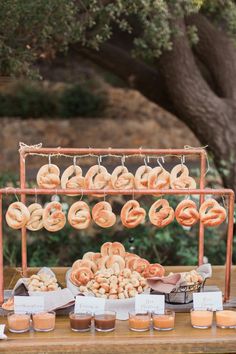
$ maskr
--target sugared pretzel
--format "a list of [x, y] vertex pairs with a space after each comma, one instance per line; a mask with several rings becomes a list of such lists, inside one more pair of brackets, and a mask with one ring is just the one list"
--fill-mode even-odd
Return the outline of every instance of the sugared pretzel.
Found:
[[50, 202], [45, 208], [43, 212], [43, 222], [44, 228], [48, 230], [48, 231], [55, 232], [62, 229], [65, 226], [66, 220], [65, 214], [62, 211], [62, 206], [60, 203], [56, 202]]
[[132, 268], [132, 270], [136, 271], [141, 274], [145, 271], [150, 264], [146, 259], [142, 258], [137, 258], [134, 262]]
[[70, 278], [71, 282], [76, 286], [85, 285], [92, 279], [93, 279], [94, 275], [91, 269], [87, 267], [80, 267], [82, 268], [78, 268], [71, 271]]
[[108, 256], [110, 255], [109, 252], [110, 247], [112, 244], [112, 242], [108, 242], [104, 243], [101, 247], [100, 252], [101, 250], [101, 254], [104, 258], [104, 256]]
[[71, 226], [75, 228], [80, 230], [85, 229], [88, 227], [91, 220], [90, 210], [88, 205], [84, 202], [83, 201], [79, 201], [71, 205], [68, 214], [68, 220]]
[[135, 200], [128, 200], [122, 208], [120, 216], [122, 224], [126, 227], [129, 228], [134, 228], [144, 221], [145, 220], [146, 212], [143, 208], [141, 208], [139, 203]]
[[6, 213], [6, 221], [9, 226], [14, 229], [19, 229], [25, 226], [29, 220], [30, 218], [30, 213], [27, 207], [21, 202], [13, 202], [8, 208], [8, 209]]
[[118, 255], [124, 258], [126, 253], [125, 248], [120, 242], [115, 242], [111, 243], [111, 244], [109, 248], [109, 255]]
[[164, 227], [171, 223], [174, 219], [175, 214], [173, 208], [171, 207], [170, 206], [168, 201], [164, 199], [160, 199], [155, 202], [154, 202], [149, 210], [149, 216], [150, 222], [154, 225], [158, 227]]
[[105, 269], [106, 268], [111, 268], [117, 263], [119, 267], [120, 270], [123, 270], [125, 267], [125, 262], [124, 260], [121, 256], [117, 255], [110, 255], [112, 256], [105, 257], [104, 262]]
[[196, 188], [196, 184], [195, 180], [191, 177], [189, 176], [189, 172], [188, 167], [182, 164], [177, 164], [172, 170], [170, 176], [170, 184], [172, 189], [194, 189]]
[[152, 168], [146, 165], [143, 165], [138, 168], [135, 174], [135, 185], [136, 189], [147, 189], [148, 187], [148, 180], [149, 174], [152, 170]]
[[158, 277], [163, 277], [165, 273], [165, 270], [163, 266], [157, 263], [156, 264], [152, 264], [148, 265], [148, 266], [142, 274], [145, 278]]
[[29, 205], [28, 209], [30, 213], [30, 218], [26, 225], [26, 227], [28, 230], [35, 231], [39, 230], [43, 228], [43, 209], [41, 205], [37, 203], [32, 203], [34, 204]]
[[111, 184], [114, 189], [133, 189], [134, 187], [134, 178], [133, 174], [129, 172], [127, 168], [124, 166], [117, 166], [114, 170], [111, 175]]
[[151, 189], [168, 189], [170, 184], [170, 175], [168, 171], [167, 171], [162, 167], [158, 167], [160, 166], [153, 168], [151, 172], [149, 173], [148, 178], [148, 188]]
[[[106, 168], [103, 166], [97, 165], [93, 165], [87, 172], [85, 176], [85, 188], [90, 189], [95, 189], [104, 190], [109, 188], [110, 186], [110, 181], [111, 177]], [[103, 197], [103, 195], [95, 195], [94, 193], [94, 196], [101, 197]]]
[[83, 189], [85, 185], [85, 181], [83, 176], [82, 175], [82, 170], [80, 167], [76, 165], [71, 165], [73, 166], [69, 166], [63, 173], [61, 177], [61, 187], [64, 189]]
[[178, 205], [175, 211], [175, 216], [177, 221], [180, 225], [187, 226], [191, 226], [197, 223], [199, 219], [199, 215], [196, 204], [194, 201], [188, 200], [182, 200]]
[[212, 199], [206, 199], [208, 200], [204, 201], [200, 208], [199, 212], [201, 221], [204, 225], [205, 226], [214, 227], [219, 225], [225, 221], [227, 214], [225, 208], [219, 205], [219, 204], [216, 200]]
[[52, 189], [58, 187], [60, 184], [60, 171], [58, 167], [54, 164], [45, 164], [47, 165], [43, 165], [39, 170], [37, 174], [37, 183], [40, 188]]
[[110, 227], [114, 225], [116, 221], [116, 215], [112, 212], [112, 208], [110, 204], [107, 202], [103, 201], [96, 204], [94, 206], [92, 210], [92, 216], [95, 223], [100, 226], [104, 228], [106, 228]]

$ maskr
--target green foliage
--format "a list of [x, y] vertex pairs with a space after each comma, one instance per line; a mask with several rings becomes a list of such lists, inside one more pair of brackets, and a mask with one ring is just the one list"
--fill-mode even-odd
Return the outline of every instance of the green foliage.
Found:
[[103, 103], [102, 98], [91, 93], [86, 89], [77, 84], [74, 86], [65, 90], [62, 94], [60, 98], [60, 105], [61, 109], [60, 110], [59, 115], [63, 117], [84, 116], [90, 116], [90, 117], [98, 115], [98, 112], [102, 109]]
[[52, 92], [34, 84], [17, 85], [12, 92], [6, 93], [0, 93], [0, 117], [14, 117], [29, 118], [52, 117], [88, 117], [98, 116], [104, 108], [104, 98], [89, 92], [87, 89], [82, 87], [78, 84], [74, 86], [67, 88], [60, 94]]

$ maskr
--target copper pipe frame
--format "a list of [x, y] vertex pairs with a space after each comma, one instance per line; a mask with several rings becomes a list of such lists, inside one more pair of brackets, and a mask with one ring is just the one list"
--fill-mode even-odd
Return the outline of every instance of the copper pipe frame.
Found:
[[[162, 195], [221, 195], [228, 196], [229, 200], [228, 215], [227, 247], [226, 254], [225, 281], [224, 301], [230, 300], [230, 291], [231, 271], [232, 259], [233, 237], [234, 213], [234, 194], [233, 190], [227, 189], [215, 189], [217, 190], [209, 189], [181, 190], [170, 190], [162, 190]], [[69, 193], [72, 195], [77, 195], [81, 193], [81, 195], [88, 195], [97, 194], [103, 196], [104, 194], [104, 190], [96, 190], [62, 189], [54, 190], [27, 188], [23, 189], [19, 188], [6, 189], [0, 189], [0, 303], [2, 303], [4, 299], [4, 293], [3, 254], [3, 248], [2, 213], [2, 198], [4, 194], [30, 195], [55, 195], [53, 194], [65, 195]], [[148, 195], [152, 195], [156, 193], [156, 190], [116, 190], [110, 189], [105, 191], [107, 195], [133, 195], [137, 194]]]

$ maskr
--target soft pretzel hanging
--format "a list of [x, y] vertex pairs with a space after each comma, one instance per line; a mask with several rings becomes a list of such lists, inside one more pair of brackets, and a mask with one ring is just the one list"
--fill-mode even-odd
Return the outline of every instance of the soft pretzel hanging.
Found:
[[121, 221], [124, 226], [128, 228], [134, 228], [144, 221], [145, 220], [146, 212], [142, 207], [141, 209], [139, 202], [135, 200], [128, 200], [122, 208], [120, 216], [121, 217]]
[[29, 230], [33, 231], [37, 231], [43, 228], [43, 210], [42, 206], [38, 203], [34, 203], [30, 205], [29, 204], [28, 210], [30, 214], [30, 218], [26, 225], [26, 228]]
[[43, 165], [39, 170], [37, 174], [37, 183], [40, 188], [52, 189], [58, 187], [60, 184], [60, 171], [58, 167], [54, 164], [45, 164], [47, 165]]
[[43, 212], [43, 222], [44, 228], [48, 230], [48, 231], [55, 232], [60, 230], [65, 226], [66, 220], [65, 214], [62, 211], [62, 206], [60, 203], [56, 202], [50, 202], [45, 208]]
[[217, 226], [224, 222], [227, 216], [226, 209], [219, 205], [219, 204], [216, 200], [212, 199], [207, 199], [207, 200], [203, 202], [201, 206], [199, 211], [200, 217], [201, 222], [205, 225], [203, 226], [213, 227]]
[[129, 172], [127, 168], [124, 166], [117, 166], [114, 170], [111, 175], [111, 182], [112, 188], [117, 189], [133, 189], [134, 187], [134, 178], [133, 174]]
[[199, 219], [199, 213], [195, 202], [191, 200], [184, 200], [180, 202], [175, 210], [175, 216], [177, 221], [180, 225], [187, 226], [191, 226], [197, 223]]
[[[104, 166], [98, 165], [94, 165], [89, 169], [85, 176], [85, 188], [90, 189], [95, 189], [104, 190], [109, 188], [110, 187], [110, 183], [111, 177], [107, 170]], [[94, 194], [94, 196], [101, 197], [103, 197], [103, 195], [98, 195]]]
[[[79, 166], [75, 165], [71, 165], [73, 166], [69, 166], [63, 173], [61, 177], [61, 187], [64, 189], [83, 189], [85, 186], [85, 180], [83, 176], [82, 175], [82, 170]], [[70, 196], [70, 194], [67, 195]]]
[[110, 227], [114, 225], [116, 221], [116, 215], [112, 212], [112, 208], [110, 204], [107, 202], [103, 201], [94, 205], [93, 209], [92, 210], [92, 217], [95, 223], [100, 226], [104, 228], [106, 228]]
[[168, 189], [170, 185], [170, 175], [168, 171], [167, 171], [162, 167], [158, 166], [158, 167], [153, 168], [151, 172], [149, 173], [148, 178], [148, 188], [151, 189], [158, 189], [156, 190], [164, 189]]
[[68, 213], [68, 220], [71, 226], [75, 228], [80, 230], [85, 229], [89, 226], [91, 219], [90, 211], [89, 207], [86, 203], [82, 201], [78, 201], [71, 206]]
[[194, 189], [196, 188], [196, 184], [195, 180], [191, 177], [189, 175], [189, 171], [186, 165], [181, 164], [177, 164], [172, 170], [170, 174], [170, 185], [172, 189]]
[[6, 221], [9, 226], [14, 229], [19, 229], [25, 226], [29, 220], [30, 218], [30, 213], [27, 207], [21, 202], [15, 202], [11, 204], [10, 205], [6, 213]]
[[149, 174], [152, 170], [152, 168], [150, 166], [144, 165], [138, 168], [135, 174], [135, 185], [136, 189], [147, 189], [148, 187], [148, 180]]
[[171, 208], [168, 201], [164, 199], [160, 199], [155, 202], [154, 202], [149, 210], [149, 218], [151, 223], [156, 226], [161, 228], [166, 226], [171, 223], [174, 219], [175, 213], [172, 207]]

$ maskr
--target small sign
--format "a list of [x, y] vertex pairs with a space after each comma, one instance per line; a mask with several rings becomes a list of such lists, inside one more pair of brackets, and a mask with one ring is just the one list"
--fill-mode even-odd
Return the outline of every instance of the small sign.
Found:
[[43, 312], [44, 310], [44, 297], [42, 296], [14, 296], [14, 312], [18, 314], [29, 314]]
[[105, 298], [98, 298], [87, 296], [76, 296], [74, 312], [77, 313], [82, 313], [89, 312], [93, 314], [103, 313], [105, 310]]
[[207, 292], [193, 293], [193, 308], [196, 310], [213, 310], [211, 311], [223, 310], [222, 293], [223, 292], [220, 291], [216, 292]]
[[165, 308], [165, 299], [164, 295], [136, 295], [135, 298], [135, 312], [137, 313], [154, 312], [158, 314], [164, 314]]
[[0, 338], [4, 337], [6, 335], [4, 334], [5, 328], [5, 324], [1, 324], [0, 327]]

